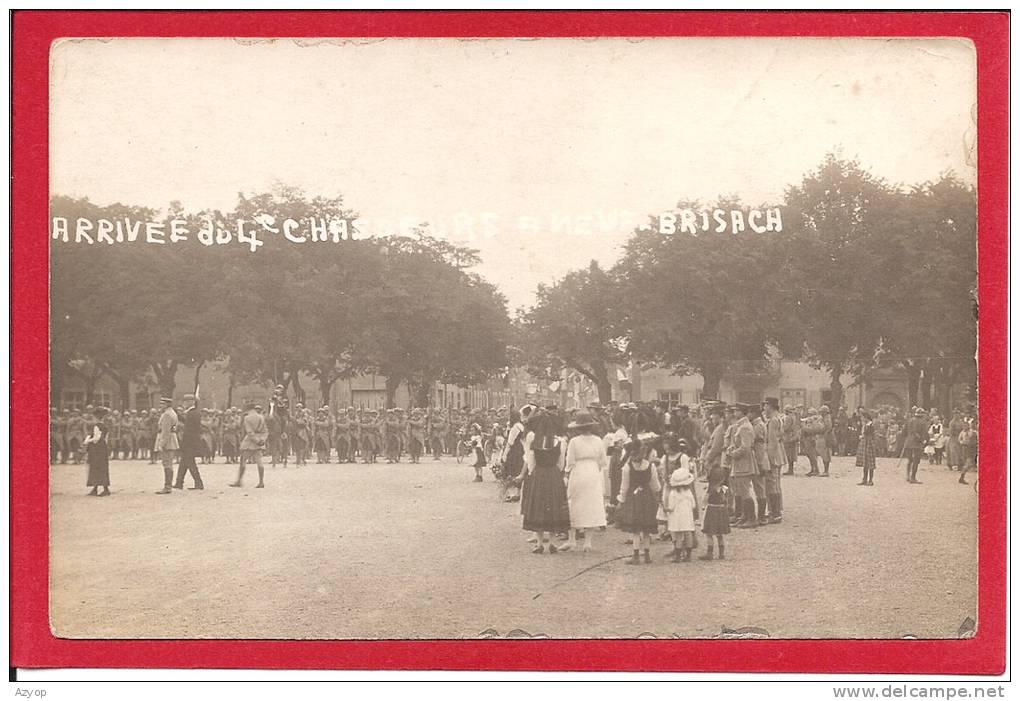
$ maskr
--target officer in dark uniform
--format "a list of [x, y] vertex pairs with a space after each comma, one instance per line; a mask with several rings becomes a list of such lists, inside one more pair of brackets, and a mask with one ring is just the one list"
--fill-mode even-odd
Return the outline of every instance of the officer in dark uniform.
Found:
[[185, 473], [190, 473], [194, 481], [194, 486], [188, 489], [199, 490], [205, 489], [196, 462], [196, 458], [203, 455], [205, 447], [202, 437], [203, 428], [201, 411], [197, 408], [197, 397], [193, 395], [186, 395], [183, 400], [190, 405], [185, 412], [183, 423], [183, 433], [180, 444], [180, 459], [174, 488], [183, 490]]

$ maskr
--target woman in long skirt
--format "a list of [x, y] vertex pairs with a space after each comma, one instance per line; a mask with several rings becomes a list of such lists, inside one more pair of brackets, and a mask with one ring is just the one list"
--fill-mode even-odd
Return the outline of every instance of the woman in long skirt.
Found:
[[[95, 411], [96, 421], [89, 429], [89, 433], [83, 441], [87, 451], [88, 473], [86, 486], [92, 487], [89, 496], [106, 496], [110, 494], [109, 489], [110, 482], [109, 471], [109, 447], [107, 439], [108, 433], [103, 420], [108, 410], [101, 407]], [[102, 486], [103, 492], [96, 491]]]
[[875, 428], [870, 415], [867, 411], [862, 410], [862, 426], [855, 465], [862, 468], [862, 480], [857, 486], [873, 486], [873, 478], [876, 462]]
[[576, 530], [582, 530], [584, 552], [590, 552], [592, 548], [591, 529], [603, 527], [607, 524], [605, 505], [604, 476], [609, 464], [604, 442], [596, 433], [600, 426], [588, 412], [579, 412], [568, 428], [579, 432], [567, 445], [565, 470], [568, 476], [567, 493], [570, 522], [569, 539], [566, 548], [576, 548]]
[[553, 535], [567, 530], [570, 525], [566, 491], [559, 467], [561, 444], [556, 432], [555, 417], [543, 413], [531, 422], [525, 440], [526, 453], [525, 472], [528, 486], [522, 497], [523, 529], [535, 533], [537, 542], [532, 552], [541, 555], [547, 546], [550, 554], [557, 552], [557, 548], [552, 542]]

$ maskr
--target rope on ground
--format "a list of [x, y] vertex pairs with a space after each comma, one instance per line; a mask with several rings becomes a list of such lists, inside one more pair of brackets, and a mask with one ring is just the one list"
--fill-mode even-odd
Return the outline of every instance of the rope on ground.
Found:
[[631, 555], [622, 555], [617, 557], [611, 558], [592, 565], [581, 570], [569, 577], [553, 585], [547, 589], [538, 593], [532, 597], [532, 601], [538, 599], [541, 595], [550, 591], [572, 580], [589, 571], [618, 560], [629, 558]]

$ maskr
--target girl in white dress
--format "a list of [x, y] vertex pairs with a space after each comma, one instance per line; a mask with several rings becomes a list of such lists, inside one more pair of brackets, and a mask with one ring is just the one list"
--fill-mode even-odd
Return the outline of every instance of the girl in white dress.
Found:
[[590, 552], [592, 548], [591, 529], [606, 526], [604, 483], [604, 474], [608, 467], [609, 461], [603, 441], [596, 433], [599, 425], [588, 412], [579, 412], [569, 426], [570, 430], [576, 430], [580, 433], [568, 442], [566, 454], [567, 493], [570, 521], [569, 539], [566, 548], [576, 548], [576, 531], [581, 529], [584, 539], [583, 552]]
[[695, 531], [699, 513], [699, 508], [694, 488], [694, 477], [687, 466], [683, 466], [673, 472], [668, 481], [669, 489], [664, 499], [667, 516], [667, 526], [673, 538], [674, 549], [671, 558], [673, 562], [690, 561], [692, 550], [697, 546]]

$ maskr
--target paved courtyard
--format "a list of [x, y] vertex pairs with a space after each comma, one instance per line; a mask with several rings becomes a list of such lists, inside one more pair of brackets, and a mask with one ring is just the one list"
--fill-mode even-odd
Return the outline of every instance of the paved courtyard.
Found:
[[873, 488], [859, 487], [851, 458], [836, 458], [831, 478], [784, 477], [785, 522], [727, 536], [727, 560], [676, 564], [665, 561], [669, 543], [653, 546], [653, 565], [627, 566], [625, 536], [612, 527], [597, 535], [594, 552], [533, 556], [521, 527], [518, 505], [501, 503], [489, 473], [484, 484], [471, 483], [472, 469], [449, 460], [411, 465], [314, 465], [267, 469], [267, 488], [254, 490], [255, 474], [248, 472], [245, 489], [228, 488], [237, 468], [221, 464], [201, 466], [207, 490], [155, 495], [162, 482], [161, 468], [141, 461], [111, 462], [112, 496], [105, 498], [86, 497], [85, 466], [51, 466], [51, 622], [58, 636], [94, 638], [464, 638], [525, 633], [562, 637], [714, 637], [726, 629], [753, 627], [774, 638], [871, 637], [955, 637], [964, 619], [976, 616], [976, 494], [944, 466], [921, 465], [921, 485], [908, 485], [893, 459], [880, 459]]

